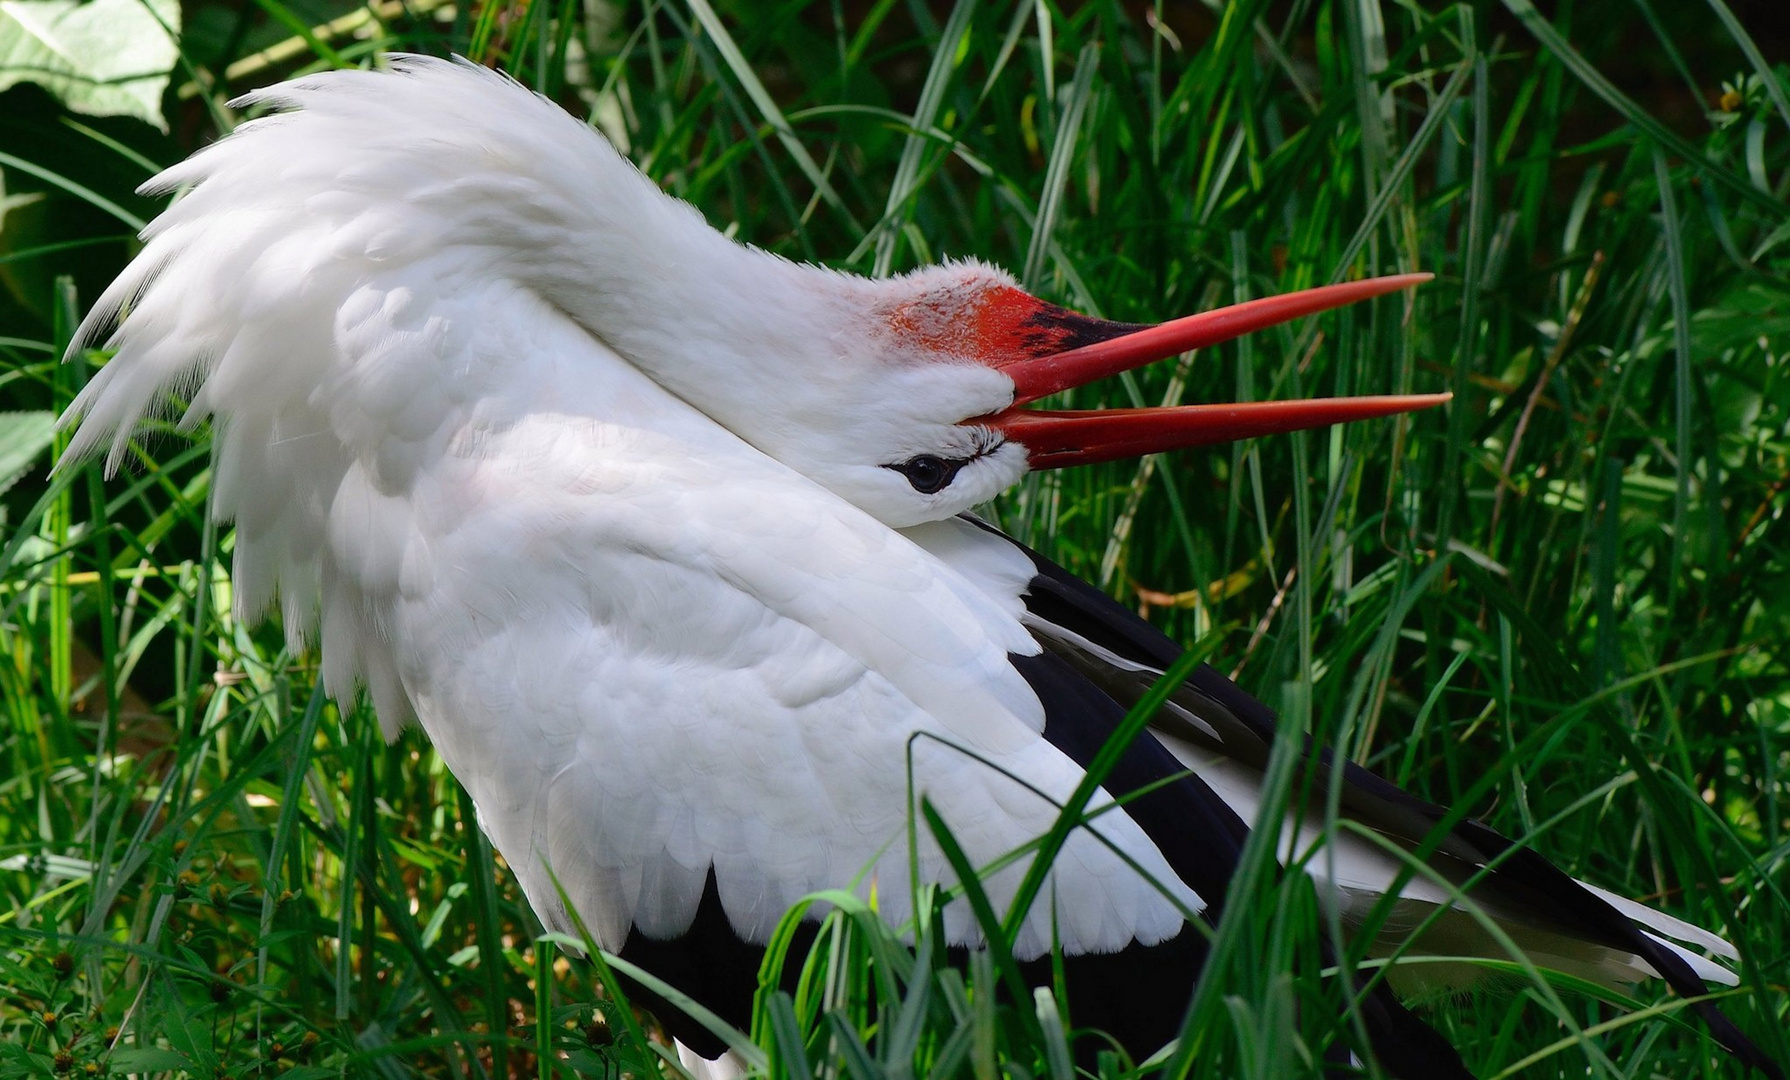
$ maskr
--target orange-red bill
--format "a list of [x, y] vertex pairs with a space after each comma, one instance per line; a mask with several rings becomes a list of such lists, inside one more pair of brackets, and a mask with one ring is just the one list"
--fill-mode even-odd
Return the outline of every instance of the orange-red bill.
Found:
[[1437, 394], [1316, 399], [1113, 410], [1061, 411], [1010, 409], [981, 422], [1028, 448], [1028, 465], [1034, 469], [1055, 468], [1137, 457], [1147, 454], [1399, 414], [1439, 406], [1450, 399], [1450, 393]]
[[[982, 360], [1011, 377], [1016, 388], [1012, 407], [975, 421], [1026, 447], [1031, 468], [1052, 468], [1134, 457], [1152, 453], [1387, 416], [1434, 407], [1450, 400], [1448, 394], [1320, 399], [1086, 411], [1033, 411], [1021, 407], [1045, 396], [1197, 348], [1214, 345], [1263, 328], [1422, 284], [1434, 275], [1415, 273], [1356, 281], [1255, 300], [1147, 327], [1105, 322], [1047, 305], [1014, 291], [1023, 304], [991, 305], [993, 315], [1011, 315], [1010, 306], [1021, 315], [1005, 336], [1021, 338], [1024, 347], [994, 350]], [[1049, 352], [1052, 339], [1061, 342], [1080, 340], [1082, 344]]]
[[[1426, 272], [1360, 280], [1250, 301], [1138, 329], [1064, 351], [1042, 355], [1021, 351], [991, 363], [1014, 381], [1016, 406], [1180, 353], [1225, 342], [1263, 328], [1421, 284], [1434, 277]], [[1063, 316], [1093, 324], [1101, 322], [1062, 311]], [[1099, 324], [1109, 333], [1120, 324]]]

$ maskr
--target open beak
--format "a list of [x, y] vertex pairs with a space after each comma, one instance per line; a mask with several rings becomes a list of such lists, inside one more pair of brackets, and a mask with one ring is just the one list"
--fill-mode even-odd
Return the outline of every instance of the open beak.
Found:
[[1452, 395], [1438, 394], [1194, 405], [1156, 408], [1071, 411], [1032, 410], [1021, 407], [1048, 395], [1192, 350], [1221, 343], [1263, 328], [1428, 282], [1434, 275], [1419, 273], [1367, 279], [1255, 300], [1143, 328], [1106, 322], [1054, 309], [1052, 321], [1088, 344], [1053, 353], [1017, 355], [992, 364], [1015, 381], [1015, 400], [1010, 408], [976, 421], [1025, 446], [1033, 469], [1078, 465], [1409, 412], [1441, 405]]

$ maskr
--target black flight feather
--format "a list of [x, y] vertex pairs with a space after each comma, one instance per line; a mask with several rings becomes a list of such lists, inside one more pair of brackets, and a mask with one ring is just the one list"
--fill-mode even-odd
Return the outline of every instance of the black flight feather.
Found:
[[[1430, 842], [1435, 852], [1429, 863], [1459, 886], [1490, 862], [1498, 863], [1467, 894], [1525, 914], [1533, 926], [1641, 957], [1677, 992], [1692, 998], [1708, 995], [1708, 987], [1679, 955], [1532, 849], [1520, 846], [1479, 821], [1464, 818], [1439, 839], [1429, 836], [1450, 812], [1408, 793], [1354, 762], [1342, 763], [1342, 812], [1412, 851]], [[964, 519], [1016, 545], [1030, 557], [1037, 571], [1024, 598], [1035, 636], [1050, 649], [1067, 657], [1123, 707], [1131, 705], [1181, 653], [1180, 647], [1149, 623], [1062, 567], [968, 514]], [[1204, 727], [1177, 726], [1174, 732], [1259, 769], [1265, 768], [1277, 721], [1272, 711], [1210, 666], [1201, 665], [1170, 701]], [[1785, 1080], [1783, 1071], [1710, 1001], [1693, 1004], [1713, 1036], [1741, 1061], [1774, 1080]], [[1331, 751], [1307, 740], [1307, 762], [1328, 776], [1335, 765]], [[1383, 1052], [1382, 1064], [1396, 1068]], [[1114, 665], [1112, 657], [1132, 666]], [[1077, 648], [1083, 641], [1096, 649]]]

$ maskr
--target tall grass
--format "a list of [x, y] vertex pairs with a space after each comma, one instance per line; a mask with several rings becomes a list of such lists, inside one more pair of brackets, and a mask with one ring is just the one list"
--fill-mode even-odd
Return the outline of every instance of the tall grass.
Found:
[[[1728, 7], [1600, 0], [1541, 13], [1524, 0], [1433, 8], [1368, 0], [1187, 4], [668, 2], [354, 8], [266, 1], [256, 10], [190, 9], [171, 138], [130, 122], [72, 120], [30, 87], [7, 93], [0, 121], [8, 152], [38, 169], [8, 168], [0, 278], [0, 461], [30, 466], [0, 505], [0, 1076], [125, 1073], [199, 1077], [642, 1074], [657, 1060], [632, 1012], [603, 1002], [604, 969], [559, 955], [475, 825], [469, 800], [415, 732], [386, 748], [366, 706], [321, 697], [314, 657], [231, 615], [230, 532], [205, 515], [212, 464], [204, 432], [142, 440], [126, 474], [107, 482], [91, 464], [48, 478], [44, 413], [64, 405], [102, 353], [59, 366], [71, 325], [132, 250], [128, 234], [157, 208], [129, 190], [235, 121], [227, 97], [309, 67], [377, 62], [384, 50], [460, 51], [505, 68], [595, 122], [656, 180], [741, 238], [790, 256], [878, 274], [969, 255], [1007, 265], [1041, 296], [1135, 322], [1358, 275], [1428, 269], [1435, 283], [1077, 393], [1075, 405], [1444, 390], [1457, 395], [1446, 411], [1033, 478], [989, 510], [1006, 527], [1151, 616], [1308, 731], [1412, 790], [1522, 836], [1574, 874], [1730, 934], [1743, 951], [1743, 982], [1723, 1006], [1785, 1061], [1790, 642], [1790, 81]], [[1065, 1075], [1073, 1061], [1057, 998], [1002, 998], [998, 956], [952, 970], [851, 908], [830, 923], [801, 994], [763, 998], [751, 1056], [779, 1076]], [[1306, 1076], [1330, 1041], [1354, 1039], [1317, 946], [1325, 934], [1299, 877], [1259, 873], [1234, 895], [1172, 1071], [1202, 1077]], [[1670, 998], [1643, 986], [1631, 1005], [1512, 968], [1475, 993], [1431, 1002], [1426, 1014], [1486, 1076], [1738, 1076]]]

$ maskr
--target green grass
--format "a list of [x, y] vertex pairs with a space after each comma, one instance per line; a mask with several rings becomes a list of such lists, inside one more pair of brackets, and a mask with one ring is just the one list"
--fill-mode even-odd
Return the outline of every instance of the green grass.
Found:
[[[654, 1059], [627, 1009], [591, 1027], [602, 972], [536, 941], [539, 926], [471, 820], [470, 803], [416, 732], [386, 748], [365, 704], [326, 702], [315, 689], [315, 656], [287, 654], [278, 629], [231, 618], [228, 529], [206, 522], [210, 453], [202, 433], [145, 440], [127, 472], [107, 482], [91, 464], [47, 480], [40, 415], [67, 402], [87, 367], [56, 364], [76, 317], [131, 254], [129, 234], [158, 207], [130, 190], [234, 121], [223, 99], [311, 66], [375, 62], [379, 50], [463, 51], [500, 65], [597, 122], [654, 178], [741, 238], [791, 256], [878, 274], [971, 254], [1009, 266], [1043, 297], [1138, 322], [1361, 274], [1427, 269], [1439, 277], [1413, 296], [1329, 315], [1078, 394], [1076, 405], [1452, 389], [1451, 407], [1409, 418], [1030, 479], [991, 510], [1003, 525], [1135, 605], [1307, 730], [1412, 790], [1524, 837], [1572, 873], [1732, 935], [1747, 962], [1724, 1008], [1783, 1061], [1790, 913], [1782, 889], [1790, 840], [1790, 228], [1790, 79], [1722, 1], [1432, 6], [1314, 0], [1222, 6], [1019, 3], [598, 3], [392, 11], [349, 34], [312, 35], [352, 4], [189, 6], [173, 130], [67, 116], [31, 86], [0, 97], [6, 213], [0, 252], [0, 411], [0, 474], [0, 514], [0, 1075], [343, 1076], [641, 1075]], [[765, 998], [754, 1039], [777, 1076], [1067, 1075], [1066, 1033], [1053, 1001], [1003, 1000], [994, 958], [942, 969], [858, 912], [827, 931], [837, 975], [814, 969], [802, 995]], [[1173, 1070], [1202, 1078], [1302, 1076], [1328, 1041], [1355, 1038], [1320, 967], [1309, 889], [1264, 871], [1235, 894]], [[1483, 991], [1431, 1003], [1426, 1013], [1483, 1077], [1740, 1076], [1658, 989], [1640, 987], [1638, 1014], [1512, 968]]]

